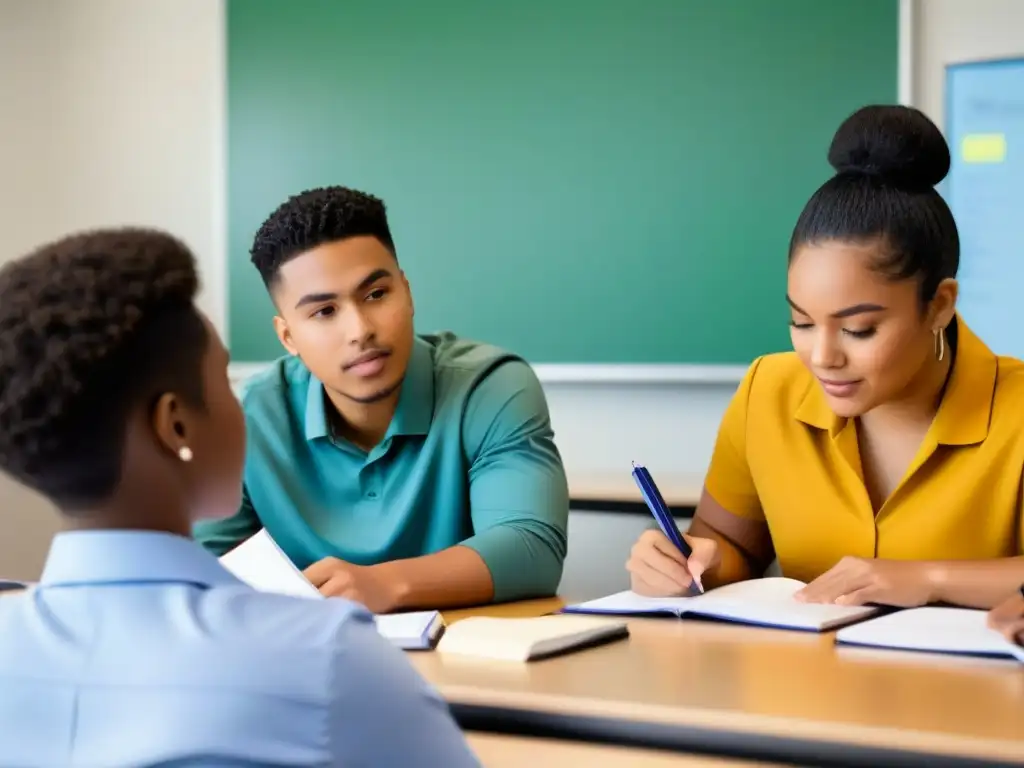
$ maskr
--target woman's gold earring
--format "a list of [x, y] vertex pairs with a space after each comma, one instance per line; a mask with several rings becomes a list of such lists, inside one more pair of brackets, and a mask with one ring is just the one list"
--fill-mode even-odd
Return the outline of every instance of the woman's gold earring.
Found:
[[941, 362], [944, 358], [945, 348], [944, 329], [938, 328], [933, 331], [934, 337], [934, 353], [937, 361]]
[[180, 460], [184, 462], [190, 462], [193, 458], [193, 452], [188, 446], [184, 446], [179, 449], [178, 454]]

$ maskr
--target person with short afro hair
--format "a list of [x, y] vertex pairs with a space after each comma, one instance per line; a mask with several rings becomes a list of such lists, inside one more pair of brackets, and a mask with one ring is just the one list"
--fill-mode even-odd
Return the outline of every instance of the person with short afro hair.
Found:
[[251, 250], [251, 260], [268, 288], [274, 287], [282, 265], [312, 248], [341, 239], [360, 237], [373, 237], [398, 261], [383, 201], [372, 195], [343, 187], [314, 188], [291, 197], [269, 216], [256, 233]]
[[[69, 514], [96, 513], [118, 489], [129, 444], [139, 450], [137, 428], [135, 418], [140, 407], [172, 391], [174, 408], [205, 410], [202, 364], [210, 341], [208, 326], [193, 305], [199, 283], [192, 255], [184, 245], [167, 235], [136, 230], [79, 234], [69, 237], [2, 267], [0, 277], [0, 468], [47, 496]], [[131, 482], [146, 481], [165, 467], [147, 461], [146, 478], [132, 476]], [[192, 434], [168, 436], [172, 444], [187, 448]], [[175, 483], [182, 493], [188, 485]]]
[[378, 613], [417, 608], [443, 608], [554, 595], [560, 581], [567, 548], [568, 484], [552, 429], [545, 394], [532, 367], [514, 353], [448, 332], [416, 334], [411, 288], [400, 265], [383, 201], [370, 194], [342, 186], [308, 189], [285, 200], [256, 231], [250, 254], [278, 311], [272, 323], [286, 354], [245, 383], [242, 398], [250, 434], [243, 503], [234, 518], [198, 525], [194, 533], [213, 553], [224, 554], [263, 528], [324, 595], [351, 597]]
[[[193, 255], [181, 241], [161, 231], [125, 227], [70, 235], [0, 267], [0, 470], [50, 498], [66, 518], [66, 529], [54, 537], [39, 584], [0, 599], [0, 764], [34, 768], [64, 765], [414, 765], [467, 767], [478, 765], [444, 703], [393, 645], [380, 635], [366, 607], [344, 600], [313, 600], [258, 592], [237, 579], [190, 537], [195, 521], [232, 515], [240, 504], [245, 444], [245, 419], [227, 376], [228, 354], [211, 324], [194, 303], [199, 284]], [[383, 722], [402, 722], [401, 735], [379, 731]]]

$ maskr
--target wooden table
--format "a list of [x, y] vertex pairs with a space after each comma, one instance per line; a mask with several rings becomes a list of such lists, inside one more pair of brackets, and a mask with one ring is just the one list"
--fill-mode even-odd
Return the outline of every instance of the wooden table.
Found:
[[[701, 752], [790, 763], [845, 765], [991, 765], [1024, 764], [1024, 670], [1015, 662], [835, 647], [831, 636], [688, 620], [641, 619], [630, 621], [630, 640], [532, 664], [494, 662], [429, 653], [410, 656], [417, 669], [440, 689], [467, 730], [495, 731]], [[468, 615], [536, 615], [560, 608], [560, 601], [552, 600], [447, 613], [453, 621]]]
[[[615, 503], [634, 504], [644, 504], [637, 487], [628, 471], [624, 470], [620, 472], [586, 473], [568, 472], [568, 478], [570, 499], [575, 503], [611, 504]], [[703, 475], [682, 473], [671, 475], [659, 473], [654, 477], [667, 505], [676, 508], [691, 508], [696, 506], [700, 498], [703, 486]]]
[[562, 609], [568, 602], [562, 598], [557, 597], [488, 605], [469, 608], [443, 610], [442, 615], [445, 623], [449, 625], [461, 619], [476, 616], [484, 616], [500, 618], [529, 618], [554, 613]]
[[677, 753], [641, 748], [632, 748], [539, 738], [471, 732], [466, 734], [467, 740], [485, 768], [577, 768], [692, 768], [768, 768], [777, 764], [694, 755], [681, 755]]

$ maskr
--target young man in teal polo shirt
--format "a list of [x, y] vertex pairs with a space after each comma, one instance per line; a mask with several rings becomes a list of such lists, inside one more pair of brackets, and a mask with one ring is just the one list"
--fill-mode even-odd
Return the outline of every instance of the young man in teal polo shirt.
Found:
[[199, 525], [195, 537], [218, 556], [264, 528], [324, 595], [350, 597], [378, 613], [418, 607], [442, 608], [555, 594], [566, 551], [568, 489], [542, 389], [532, 369], [513, 353], [446, 334], [420, 337], [414, 333], [411, 291], [398, 262], [383, 203], [373, 196], [340, 187], [309, 190], [289, 199], [268, 218], [255, 237], [251, 255], [276, 305], [275, 329], [288, 354], [245, 384], [242, 397], [248, 430], [244, 496], [241, 510], [231, 519]]

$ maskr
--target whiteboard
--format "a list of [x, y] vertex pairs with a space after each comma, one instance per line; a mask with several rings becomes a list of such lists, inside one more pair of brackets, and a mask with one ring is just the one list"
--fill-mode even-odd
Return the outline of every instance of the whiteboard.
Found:
[[960, 289], [959, 309], [968, 325], [995, 353], [1024, 359], [1024, 59], [948, 65], [946, 72], [946, 128], [953, 159], [944, 194], [953, 212], [961, 238]]

